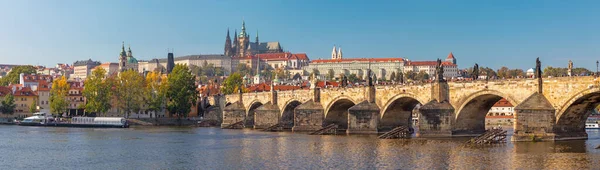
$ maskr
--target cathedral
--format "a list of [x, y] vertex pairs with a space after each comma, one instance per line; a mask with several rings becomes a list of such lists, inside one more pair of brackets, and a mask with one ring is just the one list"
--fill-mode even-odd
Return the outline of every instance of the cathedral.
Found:
[[243, 21], [241, 31], [238, 36], [237, 30], [235, 31], [233, 41], [233, 43], [231, 39], [229, 29], [227, 31], [224, 52], [225, 55], [231, 57], [236, 57], [240, 58], [242, 57], [249, 56], [257, 54], [272, 53], [279, 53], [283, 52], [283, 49], [279, 43], [280, 42], [259, 42], [258, 32], [257, 32], [254, 43], [250, 41], [250, 35], [246, 31], [245, 23]]

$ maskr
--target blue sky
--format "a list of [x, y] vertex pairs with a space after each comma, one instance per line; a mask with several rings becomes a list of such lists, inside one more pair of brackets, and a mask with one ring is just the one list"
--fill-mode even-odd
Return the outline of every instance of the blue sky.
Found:
[[476, 61], [480, 66], [496, 68], [503, 66], [526, 69], [534, 66], [535, 57], [540, 57], [544, 65], [566, 67], [569, 59], [573, 60], [575, 67], [595, 68], [595, 61], [600, 59], [600, 1], [555, 1], [551, 0], [539, 1], [506, 0], [502, 1], [432, 1], [386, 1], [338, 0], [334, 1], [308, 0], [239, 1], [217, 0], [179, 0], [175, 1], [155, 0], [96, 0], [22, 0], [16, 1], [0, 0], [0, 64], [37, 64], [51, 66], [57, 63], [68, 63], [89, 58], [103, 62], [116, 62], [122, 41], [131, 45], [134, 56], [140, 60], [166, 56], [167, 48], [174, 48], [176, 56], [192, 54], [209, 54], [222, 53], [227, 28], [239, 31], [243, 18], [253, 40], [257, 30], [261, 41], [280, 41], [284, 48], [290, 52], [307, 53], [311, 59], [328, 58], [334, 44], [342, 47], [345, 58], [384, 57], [403, 57], [413, 60], [433, 60], [446, 57], [449, 52], [453, 52], [461, 68], [471, 67]]

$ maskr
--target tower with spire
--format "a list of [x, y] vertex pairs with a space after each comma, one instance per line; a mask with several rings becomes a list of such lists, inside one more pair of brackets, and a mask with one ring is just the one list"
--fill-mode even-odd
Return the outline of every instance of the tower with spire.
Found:
[[337, 59], [338, 55], [337, 54], [336, 46], [334, 44], [333, 49], [331, 54], [331, 58], [332, 60]]
[[126, 70], [127, 56], [127, 54], [124, 47], [124, 42], [122, 42], [122, 49], [119, 56], [119, 68], [120, 72], [122, 72]]
[[247, 54], [247, 50], [249, 43], [249, 38], [247, 32], [246, 34], [245, 21], [243, 21], [241, 31], [238, 37], [239, 45], [239, 56], [244, 56]]
[[341, 47], [338, 47], [337, 59], [341, 59], [339, 60], [343, 59]]
[[226, 40], [224, 50], [224, 55], [226, 56], [230, 56], [232, 55], [231, 51], [232, 53], [232, 44], [230, 36], [229, 27], [227, 30]]

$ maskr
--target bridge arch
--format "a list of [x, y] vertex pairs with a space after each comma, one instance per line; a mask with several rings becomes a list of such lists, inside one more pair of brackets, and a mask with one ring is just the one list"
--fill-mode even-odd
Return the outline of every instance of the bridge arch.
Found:
[[325, 118], [323, 122], [323, 126], [324, 126], [331, 124], [337, 124], [339, 129], [347, 129], [348, 127], [348, 109], [356, 104], [357, 103], [350, 98], [344, 96], [340, 96], [331, 102], [325, 111]]
[[381, 111], [381, 117], [378, 126], [378, 131], [387, 131], [399, 126], [412, 127], [412, 115], [413, 111], [417, 105], [424, 103], [418, 100], [414, 95], [408, 94], [400, 94], [393, 97], [386, 103]]
[[503, 98], [510, 102], [514, 107], [520, 103], [508, 95], [498, 91], [494, 90], [482, 90], [471, 94], [462, 100], [456, 112], [454, 125], [453, 130], [456, 134], [463, 135], [473, 135], [483, 133], [485, 130], [485, 118], [487, 114], [494, 104]]
[[590, 88], [582, 91], [570, 97], [559, 109], [556, 114], [556, 122], [555, 126], [554, 131], [562, 137], [568, 138], [569, 136], [578, 137], [587, 137], [587, 133], [585, 131], [585, 122], [589, 116], [592, 112], [594, 108], [600, 104], [600, 88]]
[[263, 105], [264, 104], [257, 100], [253, 100], [247, 107], [246, 112], [246, 116], [245, 121], [244, 123], [245, 127], [253, 127], [254, 125], [255, 114], [255, 110], [259, 107]]
[[292, 99], [288, 101], [287, 101], [284, 106], [282, 110], [281, 108], [280, 120], [279, 122], [282, 127], [286, 129], [291, 129], [294, 125], [294, 112], [295, 108], [301, 104], [303, 104], [298, 100]]

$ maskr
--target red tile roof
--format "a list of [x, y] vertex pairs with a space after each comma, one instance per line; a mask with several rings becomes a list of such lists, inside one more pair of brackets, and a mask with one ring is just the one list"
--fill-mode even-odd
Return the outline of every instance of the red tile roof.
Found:
[[454, 59], [453, 53], [451, 51], [447, 58], [448, 59]]
[[15, 91], [14, 96], [37, 96], [37, 93], [33, 92], [30, 87], [25, 87], [23, 88]]
[[37, 91], [50, 91], [50, 87], [51, 88], [49, 83], [45, 81], [39, 81], [39, 82], [38, 86]]
[[[257, 92], [270, 91], [272, 86], [266, 83], [259, 83], [261, 84], [252, 85], [248, 87], [248, 90], [251, 92]], [[276, 85], [275, 88], [275, 90], [282, 91], [294, 90], [301, 89], [301, 87], [300, 86], [286, 85]]]
[[12, 93], [12, 90], [8, 87], [4, 86], [0, 86], [0, 96], [4, 96]]
[[[409, 61], [409, 62], [405, 64], [408, 66], [433, 66], [437, 65], [437, 61]], [[450, 63], [452, 62], [442, 62], [442, 65], [445, 66], [455, 66], [457, 65]]]
[[510, 102], [503, 98], [497, 102], [492, 106], [494, 107], [513, 107], [513, 106]]
[[53, 77], [50, 75], [39, 75], [33, 74], [35, 75], [25, 75], [23, 76], [23, 80], [26, 82], [38, 82], [39, 80], [52, 81]]
[[402, 58], [350, 58], [346, 59], [324, 59], [312, 60], [311, 63], [330, 63], [349, 62], [391, 62], [402, 62], [405, 60]]
[[276, 61], [283, 61], [293, 59], [305, 60], [309, 60], [307, 55], [304, 53], [293, 54], [289, 52], [284, 52], [286, 53], [271, 53], [257, 54], [256, 57], [258, 57], [263, 60]]

